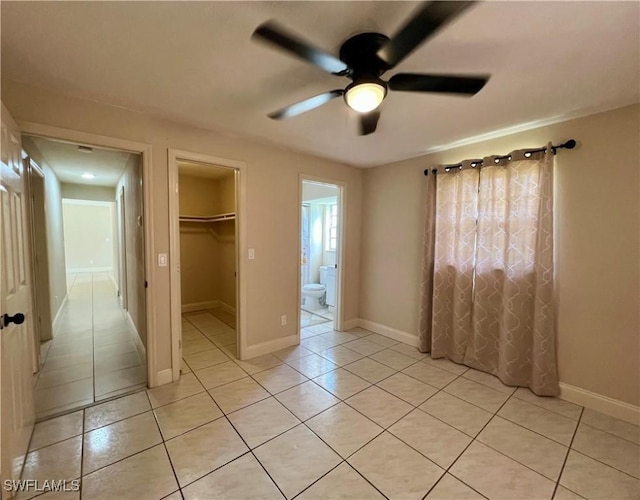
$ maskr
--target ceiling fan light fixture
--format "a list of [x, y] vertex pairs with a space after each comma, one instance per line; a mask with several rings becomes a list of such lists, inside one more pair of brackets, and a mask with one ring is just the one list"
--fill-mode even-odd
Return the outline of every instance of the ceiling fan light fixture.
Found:
[[348, 86], [345, 93], [345, 100], [348, 106], [358, 112], [364, 113], [369, 112], [377, 108], [381, 103], [385, 97], [387, 92], [386, 86], [380, 83], [373, 82], [355, 83]]

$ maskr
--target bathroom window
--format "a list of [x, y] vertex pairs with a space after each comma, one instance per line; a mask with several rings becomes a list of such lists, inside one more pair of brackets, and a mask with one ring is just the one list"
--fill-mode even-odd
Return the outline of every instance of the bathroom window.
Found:
[[338, 216], [338, 210], [337, 204], [332, 205], [327, 205], [327, 230], [326, 247], [328, 251], [335, 251], [337, 248], [337, 236], [338, 226], [337, 222]]

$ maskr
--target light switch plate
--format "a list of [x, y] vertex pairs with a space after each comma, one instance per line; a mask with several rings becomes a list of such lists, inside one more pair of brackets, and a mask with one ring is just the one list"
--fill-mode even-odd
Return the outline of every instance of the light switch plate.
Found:
[[158, 266], [161, 267], [166, 267], [167, 265], [167, 254], [161, 253], [162, 254], [158, 254]]
[[248, 259], [250, 260], [254, 260], [255, 258], [255, 249], [251, 248], [248, 251]]

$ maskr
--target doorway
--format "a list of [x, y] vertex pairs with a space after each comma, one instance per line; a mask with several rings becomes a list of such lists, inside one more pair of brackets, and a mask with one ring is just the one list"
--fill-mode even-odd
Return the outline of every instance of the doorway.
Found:
[[[35, 289], [47, 288], [49, 301], [36, 300], [34, 304], [38, 311], [36, 318], [49, 314], [51, 336], [40, 335], [40, 367], [35, 386], [36, 418], [43, 419], [144, 388], [147, 384], [145, 262], [142, 157], [139, 153], [24, 135], [23, 146], [29, 161], [42, 176], [43, 196], [33, 197], [32, 218], [41, 210], [45, 214], [42, 246], [47, 257], [49, 281], [34, 279]], [[120, 299], [124, 292], [128, 300], [125, 304]], [[38, 183], [34, 183], [36, 195]]]
[[300, 299], [299, 326], [302, 333], [318, 334], [340, 329], [341, 269], [343, 232], [342, 211], [344, 194], [342, 185], [324, 181], [309, 179], [301, 179], [300, 232]]
[[[27, 154], [23, 149], [23, 155], [26, 174], [26, 184], [29, 197], [29, 221], [32, 256], [31, 262], [32, 276], [32, 297], [34, 317], [34, 345], [39, 346], [53, 337], [52, 326], [49, 274], [49, 257], [47, 247], [48, 236], [47, 231], [47, 215], [45, 211], [45, 174], [32, 159], [28, 158]], [[43, 357], [40, 349], [34, 349], [34, 373], [40, 370]]]
[[197, 377], [200, 370], [211, 371], [212, 367], [226, 361], [242, 359], [243, 337], [242, 279], [240, 253], [243, 232], [241, 204], [242, 163], [185, 152], [169, 150], [170, 206], [171, 273], [173, 372], [174, 382], [183, 373], [194, 372]]

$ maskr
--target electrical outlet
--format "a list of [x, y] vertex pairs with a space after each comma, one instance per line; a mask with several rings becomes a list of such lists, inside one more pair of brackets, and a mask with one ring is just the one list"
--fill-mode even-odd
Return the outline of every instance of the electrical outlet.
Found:
[[285, 326], [287, 323], [287, 317], [286, 315], [282, 315], [281, 318], [281, 326]]

